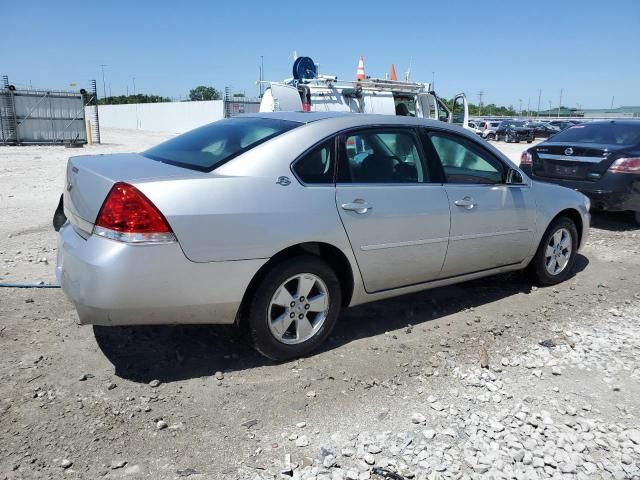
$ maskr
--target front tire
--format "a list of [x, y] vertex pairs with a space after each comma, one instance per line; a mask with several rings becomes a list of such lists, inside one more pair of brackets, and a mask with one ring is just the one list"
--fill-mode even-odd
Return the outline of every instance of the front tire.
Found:
[[276, 361], [283, 361], [308, 355], [322, 344], [333, 330], [340, 312], [342, 301], [342, 294], [339, 279], [331, 267], [322, 259], [312, 256], [296, 256], [274, 266], [259, 283], [250, 304], [248, 315], [248, 322], [251, 340], [256, 350], [266, 357]]
[[508, 134], [509, 133], [505, 134], [504, 138], [504, 142], [506, 143], [510, 143], [511, 141], [510, 135]]
[[578, 244], [578, 232], [575, 224], [570, 218], [562, 216], [552, 222], [545, 232], [535, 255], [528, 268], [534, 279], [539, 285], [545, 286], [557, 284], [566, 280], [571, 274], [576, 259]]

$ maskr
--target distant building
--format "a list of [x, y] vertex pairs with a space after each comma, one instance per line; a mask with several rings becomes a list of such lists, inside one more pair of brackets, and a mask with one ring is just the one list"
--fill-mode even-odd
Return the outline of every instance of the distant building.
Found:
[[552, 117], [587, 118], [640, 118], [640, 106], [620, 106], [622, 107], [603, 109], [581, 109], [564, 107], [551, 109], [538, 112], [540, 117]]

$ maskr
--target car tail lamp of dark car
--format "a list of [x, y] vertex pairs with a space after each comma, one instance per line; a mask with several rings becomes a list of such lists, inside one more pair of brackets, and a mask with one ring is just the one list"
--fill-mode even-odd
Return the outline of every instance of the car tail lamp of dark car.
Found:
[[613, 173], [623, 173], [640, 174], [640, 157], [634, 157], [632, 158], [622, 158], [617, 160], [609, 167], [609, 171]]
[[523, 151], [521, 155], [520, 161], [520, 165], [532, 165], [532, 154], [527, 151]]
[[93, 234], [107, 238], [127, 243], [163, 243], [175, 241], [175, 237], [168, 223], [163, 215], [143, 193], [133, 186], [126, 183], [118, 182], [112, 187], [101, 208], [96, 221]]

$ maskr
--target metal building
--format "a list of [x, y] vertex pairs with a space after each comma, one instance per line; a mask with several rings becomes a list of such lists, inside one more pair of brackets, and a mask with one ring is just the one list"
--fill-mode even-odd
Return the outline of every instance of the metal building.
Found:
[[[18, 90], [9, 83], [5, 75], [0, 93], [0, 144], [62, 144], [75, 143], [82, 144], [87, 143], [87, 134], [85, 122], [85, 97], [84, 92], [29, 90]], [[89, 99], [93, 96], [88, 94]]]

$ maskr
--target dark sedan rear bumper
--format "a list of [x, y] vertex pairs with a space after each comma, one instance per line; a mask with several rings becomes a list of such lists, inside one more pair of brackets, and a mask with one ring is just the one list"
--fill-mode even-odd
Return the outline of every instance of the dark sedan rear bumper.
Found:
[[521, 167], [524, 172], [533, 180], [556, 184], [579, 191], [591, 199], [593, 209], [601, 210], [620, 211], [640, 211], [640, 175], [621, 173], [606, 173], [600, 180], [596, 181], [575, 180], [540, 176], [533, 174], [530, 164]]

